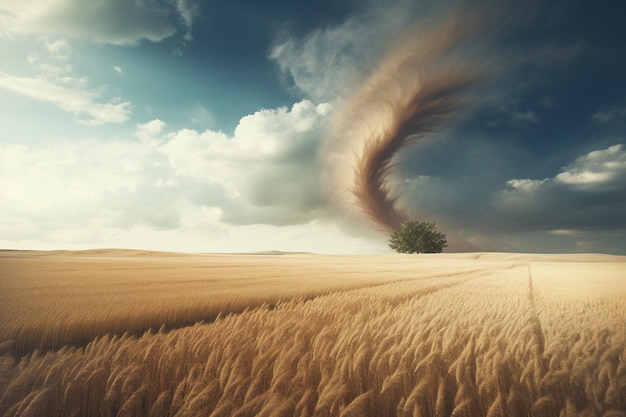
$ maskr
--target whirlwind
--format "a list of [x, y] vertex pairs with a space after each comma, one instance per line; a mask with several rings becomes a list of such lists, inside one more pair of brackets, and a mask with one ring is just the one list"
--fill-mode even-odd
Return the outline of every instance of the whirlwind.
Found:
[[399, 201], [401, 185], [395, 175], [398, 155], [409, 145], [427, 138], [460, 120], [476, 103], [475, 87], [485, 82], [495, 71], [487, 58], [483, 47], [495, 28], [493, 14], [464, 11], [441, 13], [436, 17], [419, 20], [401, 33], [375, 67], [356, 88], [339, 100], [338, 110], [326, 139], [324, 156], [327, 172], [330, 177], [332, 199], [343, 209], [358, 217], [365, 217], [383, 231], [397, 230], [402, 222], [410, 219], [410, 208], [402, 207]]

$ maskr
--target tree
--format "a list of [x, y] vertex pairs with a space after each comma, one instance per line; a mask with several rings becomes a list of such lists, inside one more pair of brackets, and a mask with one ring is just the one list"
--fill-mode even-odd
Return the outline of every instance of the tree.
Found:
[[399, 253], [441, 253], [447, 245], [446, 235], [436, 230], [435, 223], [421, 222], [412, 220], [406, 222], [401, 225], [400, 229], [392, 233], [389, 240], [389, 246]]

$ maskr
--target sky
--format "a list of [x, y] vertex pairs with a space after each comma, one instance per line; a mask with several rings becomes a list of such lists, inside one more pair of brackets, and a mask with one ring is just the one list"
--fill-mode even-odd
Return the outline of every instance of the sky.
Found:
[[626, 254], [626, 33], [623, 25], [626, 3], [619, 1], [512, 1], [328, 0], [304, 1], [91, 0], [0, 0], [0, 247], [10, 249], [80, 249], [109, 247], [192, 252], [247, 252], [268, 250], [376, 254], [389, 254], [388, 235], [400, 218], [434, 222], [448, 237], [448, 251], [591, 252]]

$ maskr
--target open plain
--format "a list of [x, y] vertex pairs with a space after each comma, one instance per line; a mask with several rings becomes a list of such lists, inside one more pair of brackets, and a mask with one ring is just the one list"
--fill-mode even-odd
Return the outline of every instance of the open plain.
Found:
[[266, 253], [233, 255], [202, 255], [116, 250], [73, 251], [0, 251], [0, 416], [589, 416], [626, 417], [626, 257], [602, 255], [550, 255], [491, 253], [365, 256]]

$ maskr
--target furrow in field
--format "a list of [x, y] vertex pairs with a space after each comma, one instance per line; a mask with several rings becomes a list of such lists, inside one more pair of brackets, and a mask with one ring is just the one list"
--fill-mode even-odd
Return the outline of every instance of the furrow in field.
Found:
[[600, 263], [581, 262], [576, 264], [569, 264], [561, 262], [532, 263], [532, 273], [534, 296], [534, 306], [537, 316], [541, 318], [541, 327], [543, 335], [543, 344], [541, 377], [536, 380], [537, 398], [533, 406], [533, 412], [537, 415], [554, 415], [559, 413], [567, 415], [584, 415], [583, 410], [589, 410], [589, 414], [598, 416], [621, 415], [626, 409], [626, 398], [623, 394], [626, 386], [626, 349], [626, 336], [624, 322], [626, 315], [626, 296], [623, 276], [624, 264], [610, 262]]

